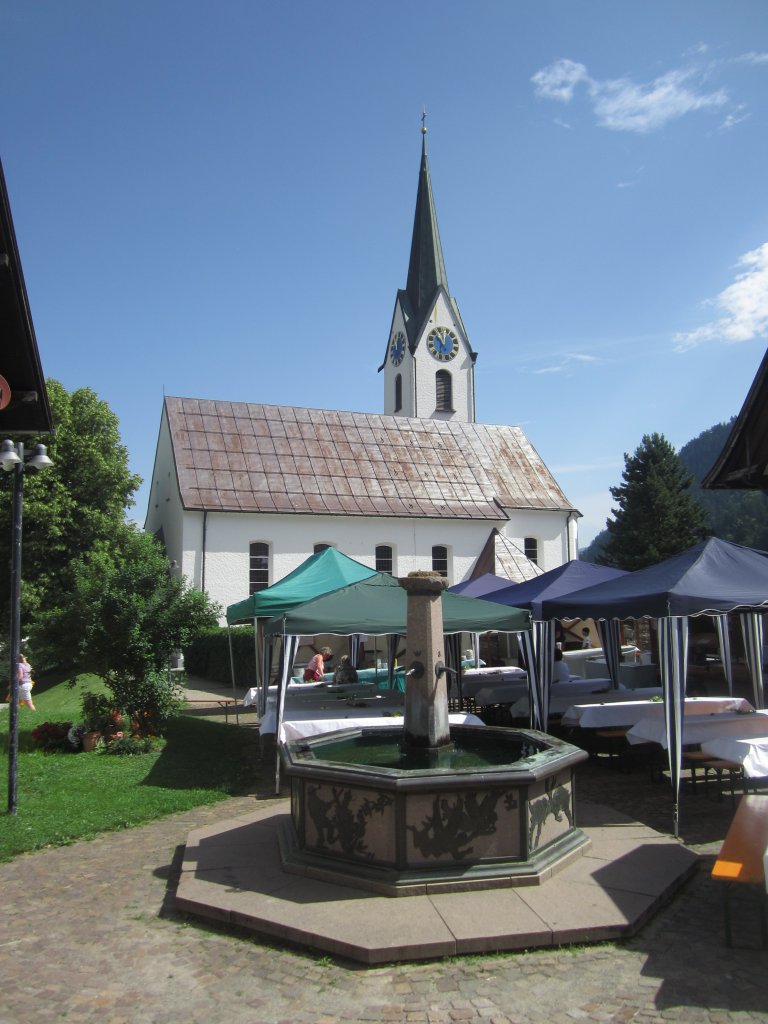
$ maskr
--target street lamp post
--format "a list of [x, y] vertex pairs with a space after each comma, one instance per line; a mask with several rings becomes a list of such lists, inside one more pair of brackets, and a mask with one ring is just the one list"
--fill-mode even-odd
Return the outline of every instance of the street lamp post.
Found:
[[37, 444], [32, 455], [25, 461], [24, 445], [21, 441], [16, 444], [6, 439], [0, 447], [0, 464], [5, 472], [14, 472], [12, 509], [10, 614], [10, 675], [8, 813], [15, 815], [17, 810], [18, 728], [19, 692], [18, 668], [20, 651], [20, 607], [24, 472], [34, 472], [52, 465], [44, 444]]

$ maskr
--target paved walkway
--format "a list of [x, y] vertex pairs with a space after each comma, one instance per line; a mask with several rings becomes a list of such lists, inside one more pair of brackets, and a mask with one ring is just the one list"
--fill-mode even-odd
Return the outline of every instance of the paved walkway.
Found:
[[[714, 1024], [768, 1021], [768, 953], [756, 948], [729, 950], [723, 940], [722, 890], [709, 879], [709, 869], [733, 814], [729, 801], [718, 802], [683, 793], [680, 837], [701, 856], [702, 868], [668, 906], [628, 942], [370, 968], [320, 959], [303, 952], [266, 945], [176, 914], [172, 906], [185, 840], [190, 830], [272, 804], [267, 784], [261, 792], [160, 820], [144, 827], [22, 857], [0, 869], [0, 1024], [95, 1023], [120, 1024], [374, 1024], [381, 1021], [414, 1024], [555, 1024], [562, 1021], [631, 1022], [675, 1021]], [[618, 808], [653, 829], [669, 831], [671, 818], [669, 791], [639, 770], [628, 775], [589, 761], [578, 774], [579, 797]], [[753, 944], [758, 938], [754, 905], [737, 912]]]
[[[562, 1021], [669, 1021], [721, 1022], [768, 1021], [768, 953], [756, 949], [728, 950], [723, 941], [721, 891], [709, 878], [708, 868], [731, 817], [730, 803], [685, 796], [680, 825], [685, 842], [702, 855], [702, 869], [675, 899], [628, 943], [466, 958], [426, 963], [368, 968], [318, 959], [304, 952], [268, 946], [185, 918], [174, 911], [172, 897], [178, 875], [183, 842], [191, 829], [271, 803], [253, 795], [170, 817], [136, 829], [63, 848], [43, 851], [0, 866], [0, 1024], [100, 1021], [116, 1024], [199, 1022], [207, 1024], [331, 1024], [355, 1022], [534, 1024]], [[668, 792], [639, 771], [628, 776], [591, 761], [580, 776], [581, 794], [623, 809], [655, 828], [668, 828]], [[751, 939], [757, 939], [755, 907], [744, 907], [743, 920], [753, 924]]]

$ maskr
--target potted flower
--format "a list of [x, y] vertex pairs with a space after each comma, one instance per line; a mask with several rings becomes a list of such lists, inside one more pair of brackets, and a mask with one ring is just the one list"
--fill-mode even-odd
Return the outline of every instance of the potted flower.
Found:
[[94, 751], [102, 737], [116, 731], [116, 725], [115, 714], [119, 722], [119, 712], [115, 712], [111, 706], [109, 698], [105, 695], [91, 692], [85, 692], [81, 700], [81, 707], [83, 715], [83, 730], [81, 739], [83, 752]]

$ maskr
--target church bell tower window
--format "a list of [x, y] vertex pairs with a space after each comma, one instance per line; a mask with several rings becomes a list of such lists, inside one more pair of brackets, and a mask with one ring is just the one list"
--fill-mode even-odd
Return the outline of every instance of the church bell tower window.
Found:
[[452, 378], [450, 372], [446, 370], [438, 370], [436, 373], [436, 411], [453, 412]]

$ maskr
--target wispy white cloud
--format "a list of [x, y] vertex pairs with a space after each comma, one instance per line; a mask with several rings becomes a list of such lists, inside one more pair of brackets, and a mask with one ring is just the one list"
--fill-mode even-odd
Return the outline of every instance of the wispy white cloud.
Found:
[[736, 62], [745, 63], [753, 65], [759, 65], [768, 64], [768, 53], [762, 53], [750, 52], [733, 59]]
[[593, 105], [600, 126], [615, 130], [646, 133], [660, 129], [670, 122], [696, 110], [724, 107], [728, 101], [727, 95], [722, 89], [712, 93], [697, 93], [691, 79], [695, 76], [692, 70], [681, 69], [669, 72], [644, 85], [637, 85], [627, 79], [621, 79], [595, 83], [591, 90]]
[[535, 369], [531, 372], [536, 375], [549, 374], [561, 373], [564, 369], [564, 365], [558, 365], [554, 366], [546, 367], [543, 368]]
[[733, 111], [728, 114], [720, 126], [721, 131], [727, 131], [739, 124], [747, 120], [751, 115], [745, 111], [744, 105], [738, 107]]
[[704, 84], [715, 70], [736, 62], [758, 65], [768, 63], [768, 54], [751, 53], [727, 60], [705, 62], [702, 58], [707, 52], [706, 44], [700, 43], [689, 54], [690, 60], [685, 66], [670, 70], [648, 82], [638, 83], [627, 77], [600, 80], [591, 76], [585, 65], [566, 58], [558, 60], [536, 72], [531, 78], [537, 97], [566, 104], [572, 101], [578, 88], [585, 88], [599, 126], [612, 130], [644, 134], [659, 130], [674, 121], [696, 111], [721, 111], [730, 108], [720, 128], [728, 130], [745, 119], [744, 105], [734, 105], [725, 88], [709, 89]]
[[746, 341], [768, 334], [768, 242], [740, 257], [737, 265], [745, 269], [736, 276], [736, 280], [709, 303], [719, 308], [724, 315], [690, 332], [675, 334], [675, 345], [678, 350], [686, 350], [708, 341], [732, 343]]
[[566, 59], [561, 59], [535, 73], [530, 80], [534, 83], [536, 94], [542, 98], [556, 100], [567, 103], [572, 99], [575, 88], [581, 82], [591, 83], [591, 79], [588, 74], [585, 65]]
[[699, 42], [684, 52], [684, 56], [689, 57], [701, 57], [709, 52], [709, 45], [704, 42]]
[[581, 363], [597, 363], [601, 361], [598, 358], [592, 355], [584, 353], [567, 353], [559, 363], [552, 365], [531, 370], [530, 372], [535, 375], [563, 373], [569, 368], [569, 364], [574, 362]]
[[625, 464], [623, 457], [618, 455], [612, 455], [594, 458], [588, 461], [583, 461], [560, 464], [549, 467], [552, 472], [560, 474], [575, 473], [581, 473], [605, 470], [612, 470], [618, 468], [623, 468]]

